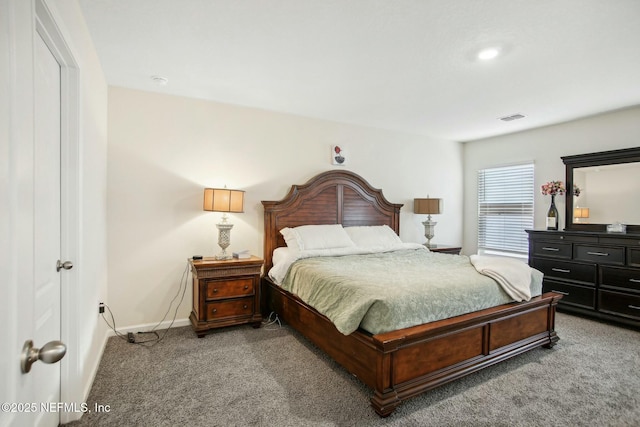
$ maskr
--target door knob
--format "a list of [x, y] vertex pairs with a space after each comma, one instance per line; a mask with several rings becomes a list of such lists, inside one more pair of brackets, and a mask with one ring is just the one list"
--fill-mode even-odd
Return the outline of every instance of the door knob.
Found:
[[21, 368], [23, 373], [30, 373], [31, 365], [39, 360], [45, 363], [50, 364], [55, 363], [62, 359], [66, 353], [66, 345], [60, 341], [52, 341], [46, 344], [40, 349], [33, 347], [33, 340], [27, 340], [24, 345], [21, 357]]
[[58, 272], [62, 269], [69, 270], [73, 268], [73, 264], [71, 261], [67, 261], [63, 262], [60, 260], [58, 260], [56, 264], [56, 271]]

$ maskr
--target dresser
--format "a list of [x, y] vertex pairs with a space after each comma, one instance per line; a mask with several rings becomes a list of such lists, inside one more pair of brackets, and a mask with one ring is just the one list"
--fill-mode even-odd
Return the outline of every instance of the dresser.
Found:
[[553, 291], [564, 295], [558, 306], [560, 310], [577, 313], [636, 327], [640, 327], [640, 234], [617, 234], [601, 232], [579, 231], [547, 231], [527, 230], [529, 237], [529, 265], [544, 273], [543, 292]]
[[208, 330], [227, 326], [250, 323], [255, 327], [259, 327], [262, 320], [260, 312], [260, 279], [263, 262], [261, 258], [253, 256], [246, 259], [216, 260], [212, 258], [205, 258], [201, 260], [190, 260], [190, 265], [193, 278], [193, 306], [189, 319], [198, 337], [203, 337]]

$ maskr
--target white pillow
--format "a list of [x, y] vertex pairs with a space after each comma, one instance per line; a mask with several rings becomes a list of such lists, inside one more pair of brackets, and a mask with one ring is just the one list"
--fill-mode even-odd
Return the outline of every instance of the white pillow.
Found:
[[361, 226], [345, 227], [346, 232], [357, 247], [383, 247], [392, 246], [402, 242], [393, 229], [386, 225], [380, 226]]
[[294, 253], [296, 252], [287, 247], [279, 247], [274, 250], [272, 257], [272, 264], [274, 265], [278, 264], [291, 255], [292, 251]]
[[341, 224], [333, 224], [329, 225], [308, 225], [291, 228], [285, 228], [279, 231], [283, 236], [288, 247], [295, 250], [331, 249], [336, 248], [351, 247], [355, 246], [343, 228]]

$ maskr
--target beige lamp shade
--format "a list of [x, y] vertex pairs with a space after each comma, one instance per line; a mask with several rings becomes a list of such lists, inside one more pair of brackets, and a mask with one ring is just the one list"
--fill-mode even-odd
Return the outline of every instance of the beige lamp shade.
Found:
[[204, 193], [204, 200], [203, 209], [206, 211], [240, 213], [243, 213], [244, 191], [240, 190], [236, 190], [213, 188], [205, 188]]
[[419, 214], [442, 214], [442, 199], [436, 198], [415, 198], [414, 201], [414, 213]]
[[576, 207], [578, 208], [574, 208], [574, 217], [577, 218], [589, 218], [589, 208], [581, 207]]

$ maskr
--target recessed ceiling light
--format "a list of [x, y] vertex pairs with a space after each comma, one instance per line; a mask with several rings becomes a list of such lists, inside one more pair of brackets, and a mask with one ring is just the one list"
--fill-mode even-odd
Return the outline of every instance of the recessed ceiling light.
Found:
[[155, 84], [162, 86], [166, 85], [168, 83], [168, 79], [166, 77], [160, 76], [152, 76], [151, 79]]
[[486, 61], [486, 60], [490, 60], [495, 58], [499, 55], [500, 51], [498, 48], [487, 48], [480, 51], [479, 51], [477, 55], [478, 59]]

